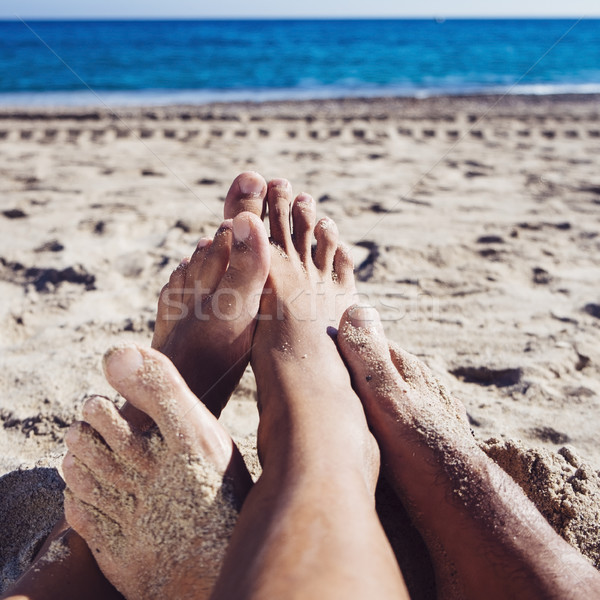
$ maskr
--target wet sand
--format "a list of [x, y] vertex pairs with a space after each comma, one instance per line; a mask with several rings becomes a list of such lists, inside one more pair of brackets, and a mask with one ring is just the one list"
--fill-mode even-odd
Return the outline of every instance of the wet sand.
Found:
[[[600, 419], [600, 295], [597, 288], [600, 277], [600, 101], [596, 96], [442, 98], [426, 100], [351, 100], [129, 109], [114, 113], [104, 109], [0, 110], [0, 386], [0, 477], [21, 467], [42, 469], [57, 465], [66, 428], [91, 393], [115, 396], [102, 377], [101, 358], [107, 347], [121, 340], [150, 344], [157, 294], [180, 259], [190, 253], [199, 237], [212, 234], [220, 223], [225, 193], [235, 174], [247, 169], [290, 179], [296, 192], [307, 191], [317, 199], [319, 213], [335, 218], [343, 238], [353, 246], [359, 290], [382, 314], [387, 335], [424, 360], [467, 408], [473, 430], [479, 439], [496, 438], [494, 457], [524, 483], [535, 465], [550, 465], [563, 484], [547, 483], [546, 503], [559, 513], [568, 497], [565, 483], [579, 468], [556, 452], [567, 444], [585, 464], [587, 509], [576, 508], [598, 553], [600, 525], [588, 522], [600, 505], [598, 426]], [[257, 422], [254, 379], [248, 372], [222, 419], [233, 434], [243, 440], [255, 432]], [[503, 440], [522, 440], [523, 452], [534, 452], [541, 462], [508, 460], [515, 448]]]

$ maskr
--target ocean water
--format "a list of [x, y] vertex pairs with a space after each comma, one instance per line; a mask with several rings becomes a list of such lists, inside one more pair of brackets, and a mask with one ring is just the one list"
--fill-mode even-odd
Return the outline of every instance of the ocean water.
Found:
[[201, 103], [211, 101], [338, 97], [345, 96], [424, 96], [444, 94], [509, 93], [581, 93], [600, 92], [600, 20], [291, 20], [207, 21], [62, 21], [0, 22], [0, 105]]

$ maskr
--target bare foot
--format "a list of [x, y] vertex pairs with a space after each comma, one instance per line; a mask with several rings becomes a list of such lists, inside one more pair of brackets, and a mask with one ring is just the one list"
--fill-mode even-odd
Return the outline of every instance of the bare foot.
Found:
[[[368, 429], [364, 413], [332, 336], [344, 309], [353, 301], [355, 292], [352, 263], [347, 251], [338, 245], [337, 226], [329, 219], [320, 220], [315, 229], [315, 205], [312, 197], [301, 193], [292, 204], [292, 188], [286, 180], [274, 180], [269, 183], [267, 198], [272, 247], [270, 272], [265, 286], [250, 360], [257, 380], [260, 417], [258, 445], [264, 472], [245, 500], [214, 594], [214, 599], [295, 598], [408, 598], [398, 567], [375, 512], [374, 489], [379, 469], [379, 451]], [[313, 231], [317, 241], [314, 257], [311, 248]]]
[[[213, 240], [201, 239], [192, 257], [183, 261], [172, 274], [168, 283], [161, 292], [152, 347], [158, 349], [172, 360], [194, 393], [218, 417], [238, 383], [248, 363], [261, 295], [269, 268], [269, 249], [266, 234], [260, 218], [266, 189], [265, 179], [254, 173], [242, 173], [233, 183], [225, 201], [225, 220]], [[204, 373], [212, 373], [208, 380]]]
[[146, 432], [137, 431], [106, 398], [95, 397], [86, 402], [83, 412], [86, 421], [73, 424], [66, 437], [69, 450], [63, 464], [66, 483], [65, 511], [68, 522], [84, 538], [107, 579], [130, 600], [161, 598], [206, 598], [210, 594], [242, 502], [251, 486], [251, 479], [231, 438], [214, 417], [191, 392], [171, 362], [157, 351], [127, 345], [112, 349], [104, 356], [107, 381], [135, 407], [150, 417], [156, 426]]
[[[307, 194], [299, 194], [292, 204], [292, 191], [288, 180], [276, 179], [268, 184], [267, 201], [272, 249], [270, 272], [265, 285], [252, 354], [252, 366], [257, 379], [261, 423], [259, 429], [259, 451], [262, 456], [273, 440], [269, 433], [271, 414], [269, 402], [273, 388], [284, 387], [286, 392], [295, 387], [294, 393], [283, 394], [288, 401], [302, 403], [295, 408], [306, 412], [309, 419], [319, 419], [318, 412], [311, 417], [307, 414], [316, 408], [306, 399], [332, 395], [330, 409], [334, 412], [344, 406], [344, 422], [357, 428], [356, 434], [364, 439], [360, 450], [369, 449], [372, 439], [366, 427], [360, 404], [351, 388], [348, 373], [337, 351], [334, 339], [337, 325], [345, 309], [357, 299], [352, 260], [347, 248], [338, 244], [338, 228], [330, 218], [323, 218], [316, 223], [315, 201]], [[378, 469], [377, 451], [374, 446], [369, 453], [368, 478], [371, 485]], [[321, 437], [322, 423], [314, 432], [315, 437]], [[281, 400], [274, 408], [277, 414], [285, 402]], [[315, 237], [317, 243], [313, 253], [312, 242]], [[321, 438], [316, 448], [324, 442]]]
[[363, 403], [369, 424], [380, 446], [386, 476], [415, 522], [428, 546], [435, 567], [438, 598], [502, 599], [507, 598], [584, 598], [600, 587], [600, 576], [580, 555], [557, 535], [512, 479], [480, 450], [470, 432], [464, 408], [448, 394], [426, 367], [415, 357], [394, 346], [389, 347], [376, 311], [371, 308], [351, 307], [342, 318], [338, 335], [339, 347], [351, 373], [354, 386]]

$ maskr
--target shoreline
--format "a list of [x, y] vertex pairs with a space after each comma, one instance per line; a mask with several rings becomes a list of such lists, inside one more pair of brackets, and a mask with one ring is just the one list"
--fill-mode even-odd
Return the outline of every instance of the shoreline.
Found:
[[266, 116], [291, 120], [300, 120], [310, 116], [328, 116], [377, 118], [377, 112], [381, 115], [405, 111], [404, 115], [418, 118], [435, 117], [449, 111], [455, 111], [491, 109], [494, 114], [510, 110], [505, 116], [519, 116], [532, 110], [536, 114], [550, 115], [566, 109], [580, 110], [589, 109], [592, 115], [600, 115], [600, 93], [576, 94], [483, 94], [441, 95], [424, 98], [391, 96], [369, 97], [347, 97], [318, 99], [214, 102], [202, 104], [184, 104], [146, 105], [105, 107], [92, 105], [86, 106], [0, 106], [0, 120], [95, 120], [118, 117], [178, 118], [182, 119], [217, 120], [244, 113], [254, 116]]

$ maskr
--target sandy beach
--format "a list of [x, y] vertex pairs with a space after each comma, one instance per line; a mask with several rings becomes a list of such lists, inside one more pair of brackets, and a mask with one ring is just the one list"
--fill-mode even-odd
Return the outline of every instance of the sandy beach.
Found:
[[[63, 436], [87, 397], [96, 393], [116, 397], [102, 376], [101, 357], [108, 346], [123, 340], [150, 345], [158, 293], [181, 258], [190, 254], [200, 236], [212, 235], [222, 219], [223, 201], [231, 180], [242, 170], [256, 170], [266, 178], [287, 177], [297, 192], [306, 191], [318, 199], [318, 211], [336, 220], [342, 237], [353, 248], [359, 292], [381, 313], [388, 336], [425, 361], [466, 408], [474, 433], [495, 460], [517, 479], [559, 532], [600, 566], [600, 345], [600, 172], [600, 98], [589, 95], [343, 100], [134, 109], [0, 109], [0, 384], [0, 514], [11, 527], [0, 555], [0, 590], [26, 563], [60, 508], [60, 483], [54, 470], [64, 450]], [[258, 420], [253, 375], [248, 371], [221, 419], [232, 434], [251, 447]]]

